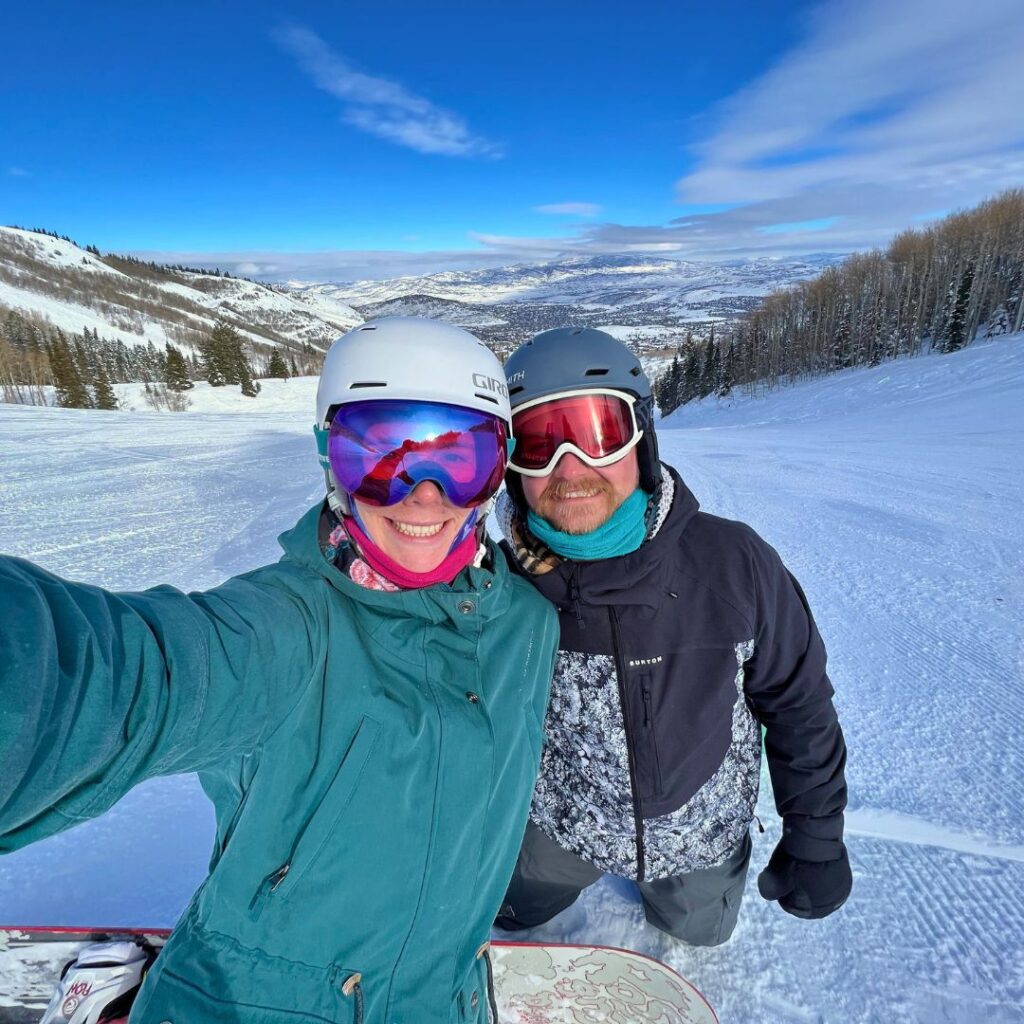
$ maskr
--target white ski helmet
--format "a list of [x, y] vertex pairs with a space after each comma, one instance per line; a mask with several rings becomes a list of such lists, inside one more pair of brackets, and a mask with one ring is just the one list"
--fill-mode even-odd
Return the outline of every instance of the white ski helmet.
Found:
[[155, 948], [133, 940], [125, 939], [90, 944], [81, 949], [74, 960], [67, 964], [40, 1024], [96, 1024], [101, 1021], [126, 1020], [134, 997], [157, 953]]
[[442, 403], [496, 415], [504, 420], [511, 438], [511, 416], [506, 379], [500, 362], [485, 344], [467, 330], [445, 322], [419, 317], [387, 317], [364, 323], [337, 339], [326, 354], [317, 389], [315, 426], [321, 463], [326, 475], [328, 501], [337, 514], [350, 515], [349, 498], [336, 481], [327, 456], [327, 439], [331, 418], [338, 405], [375, 399], [400, 399]]

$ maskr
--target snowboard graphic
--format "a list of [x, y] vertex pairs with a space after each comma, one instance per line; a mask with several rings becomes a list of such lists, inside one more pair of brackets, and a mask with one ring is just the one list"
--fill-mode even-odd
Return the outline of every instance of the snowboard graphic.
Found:
[[612, 947], [494, 942], [491, 946], [495, 990], [501, 1024], [706, 1024], [717, 1024], [718, 1018], [699, 990], [663, 963], [637, 953]]
[[[500, 1024], [719, 1024], [716, 1015], [699, 991], [665, 964], [637, 953], [612, 947], [495, 942], [490, 947]], [[159, 949], [169, 934], [167, 930], [23, 928], [0, 928], [0, 1024], [38, 1024], [44, 1018], [59, 1022], [71, 1020], [77, 1010], [83, 1011], [94, 979], [85, 968], [79, 976], [72, 970], [62, 977], [64, 967], [98, 943], [134, 944], [150, 953]], [[119, 1012], [112, 1020], [124, 1020]]]

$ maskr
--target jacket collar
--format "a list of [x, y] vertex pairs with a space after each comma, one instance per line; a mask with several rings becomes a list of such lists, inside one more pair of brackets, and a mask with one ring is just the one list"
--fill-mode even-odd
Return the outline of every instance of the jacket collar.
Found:
[[[487, 541], [492, 569], [471, 566], [463, 570], [451, 584], [439, 584], [422, 589], [384, 592], [367, 589], [352, 581], [334, 565], [333, 555], [324, 551], [329, 530], [329, 511], [326, 501], [311, 508], [292, 529], [281, 534], [278, 540], [284, 552], [283, 558], [303, 565], [322, 577], [335, 589], [361, 606], [373, 610], [377, 615], [420, 618], [429, 623], [452, 623], [461, 631], [476, 628], [480, 623], [506, 614], [511, 601], [510, 570], [491, 540]], [[465, 610], [467, 603], [473, 605], [472, 610]]]
[[[552, 570], [542, 575], [528, 575], [529, 579], [542, 594], [556, 604], [615, 605], [631, 604], [657, 607], [665, 596], [665, 581], [675, 562], [674, 551], [678, 549], [683, 532], [699, 509], [698, 501], [673, 468], [663, 464], [663, 471], [670, 479], [674, 488], [672, 504], [656, 532], [632, 553], [614, 558], [592, 561], [563, 560]], [[503, 527], [510, 528], [511, 521], [506, 503]], [[513, 549], [510, 533], [506, 533], [509, 549]]]

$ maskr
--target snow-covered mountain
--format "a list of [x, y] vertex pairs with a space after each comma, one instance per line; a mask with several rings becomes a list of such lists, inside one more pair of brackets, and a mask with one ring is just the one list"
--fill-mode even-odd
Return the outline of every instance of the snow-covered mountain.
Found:
[[34, 314], [73, 334], [85, 329], [132, 344], [148, 342], [192, 347], [219, 317], [227, 319], [254, 342], [292, 346], [306, 343], [324, 349], [339, 333], [369, 318], [399, 315], [429, 316], [469, 328], [499, 349], [508, 349], [540, 330], [558, 326], [585, 325], [601, 327], [634, 344], [643, 355], [676, 348], [689, 328], [738, 316], [774, 290], [816, 275], [839, 257], [822, 253], [795, 260], [764, 258], [718, 263], [703, 263], [636, 255], [579, 256], [549, 262], [353, 283], [267, 283], [150, 264], [81, 248], [69, 240], [20, 229], [0, 227], [0, 306]]
[[306, 343], [324, 349], [338, 334], [363, 321], [362, 315], [330, 296], [303, 293], [243, 279], [154, 266], [82, 248], [68, 240], [19, 229], [0, 226], [0, 306], [37, 316], [72, 334], [86, 329], [129, 344], [152, 342], [162, 348], [166, 342], [191, 348], [221, 317], [229, 321], [254, 342], [290, 346]]
[[355, 307], [365, 316], [412, 314], [435, 316], [479, 331], [492, 340], [512, 343], [537, 330], [571, 324], [611, 327], [622, 337], [640, 329], [648, 345], [677, 337], [687, 325], [732, 318], [757, 304], [768, 292], [816, 275], [839, 257], [820, 253], [797, 260], [764, 258], [718, 263], [696, 262], [637, 255], [608, 255], [567, 258], [543, 264], [523, 264], [494, 269], [448, 272], [383, 281], [360, 281], [349, 284], [306, 284], [294, 281], [288, 284], [300, 294], [330, 297]]
[[[648, 925], [634, 885], [605, 877], [553, 921], [516, 938], [625, 946], [667, 961], [705, 992], [724, 1024], [1022, 1024], [1024, 997], [1024, 681], [1021, 645], [1024, 463], [1024, 334], [972, 345], [952, 355], [919, 355], [800, 382], [759, 399], [740, 395], [686, 405], [657, 428], [663, 458], [678, 468], [707, 511], [748, 522], [773, 544], [802, 583], [829, 651], [829, 670], [849, 748], [847, 838], [856, 883], [846, 907], [823, 921], [801, 921], [759, 898], [756, 878], [782, 832], [765, 771], [752, 859], [736, 935], [722, 947], [689, 948]], [[226, 389], [195, 388], [192, 414], [128, 413], [0, 405], [0, 449], [5, 452], [0, 549], [86, 583], [126, 590], [167, 582], [184, 590], [203, 589], [280, 557], [275, 537], [324, 495], [310, 427], [314, 381], [266, 381], [267, 395], [228, 410]], [[216, 830], [210, 806], [194, 776], [149, 779], [102, 817], [0, 858], [0, 915], [6, 923], [167, 926], [176, 920], [206, 873]]]

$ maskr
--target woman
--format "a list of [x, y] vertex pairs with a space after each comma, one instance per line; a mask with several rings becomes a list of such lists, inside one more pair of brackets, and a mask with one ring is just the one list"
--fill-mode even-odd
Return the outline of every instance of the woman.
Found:
[[67, 582], [19, 559], [0, 559], [0, 851], [8, 852], [104, 811], [137, 782], [153, 776], [196, 770], [217, 811], [217, 839], [210, 870], [144, 984], [131, 1016], [133, 1024], [236, 1022], [423, 1024], [487, 1020], [487, 939], [522, 837], [541, 745], [541, 726], [556, 643], [555, 611], [527, 583], [512, 576], [482, 528], [505, 469], [510, 413], [501, 365], [477, 339], [461, 329], [413, 317], [365, 324], [336, 341], [326, 358], [317, 393], [317, 434], [329, 494], [281, 538], [284, 558], [203, 593], [183, 594], [167, 587], [125, 595]]

